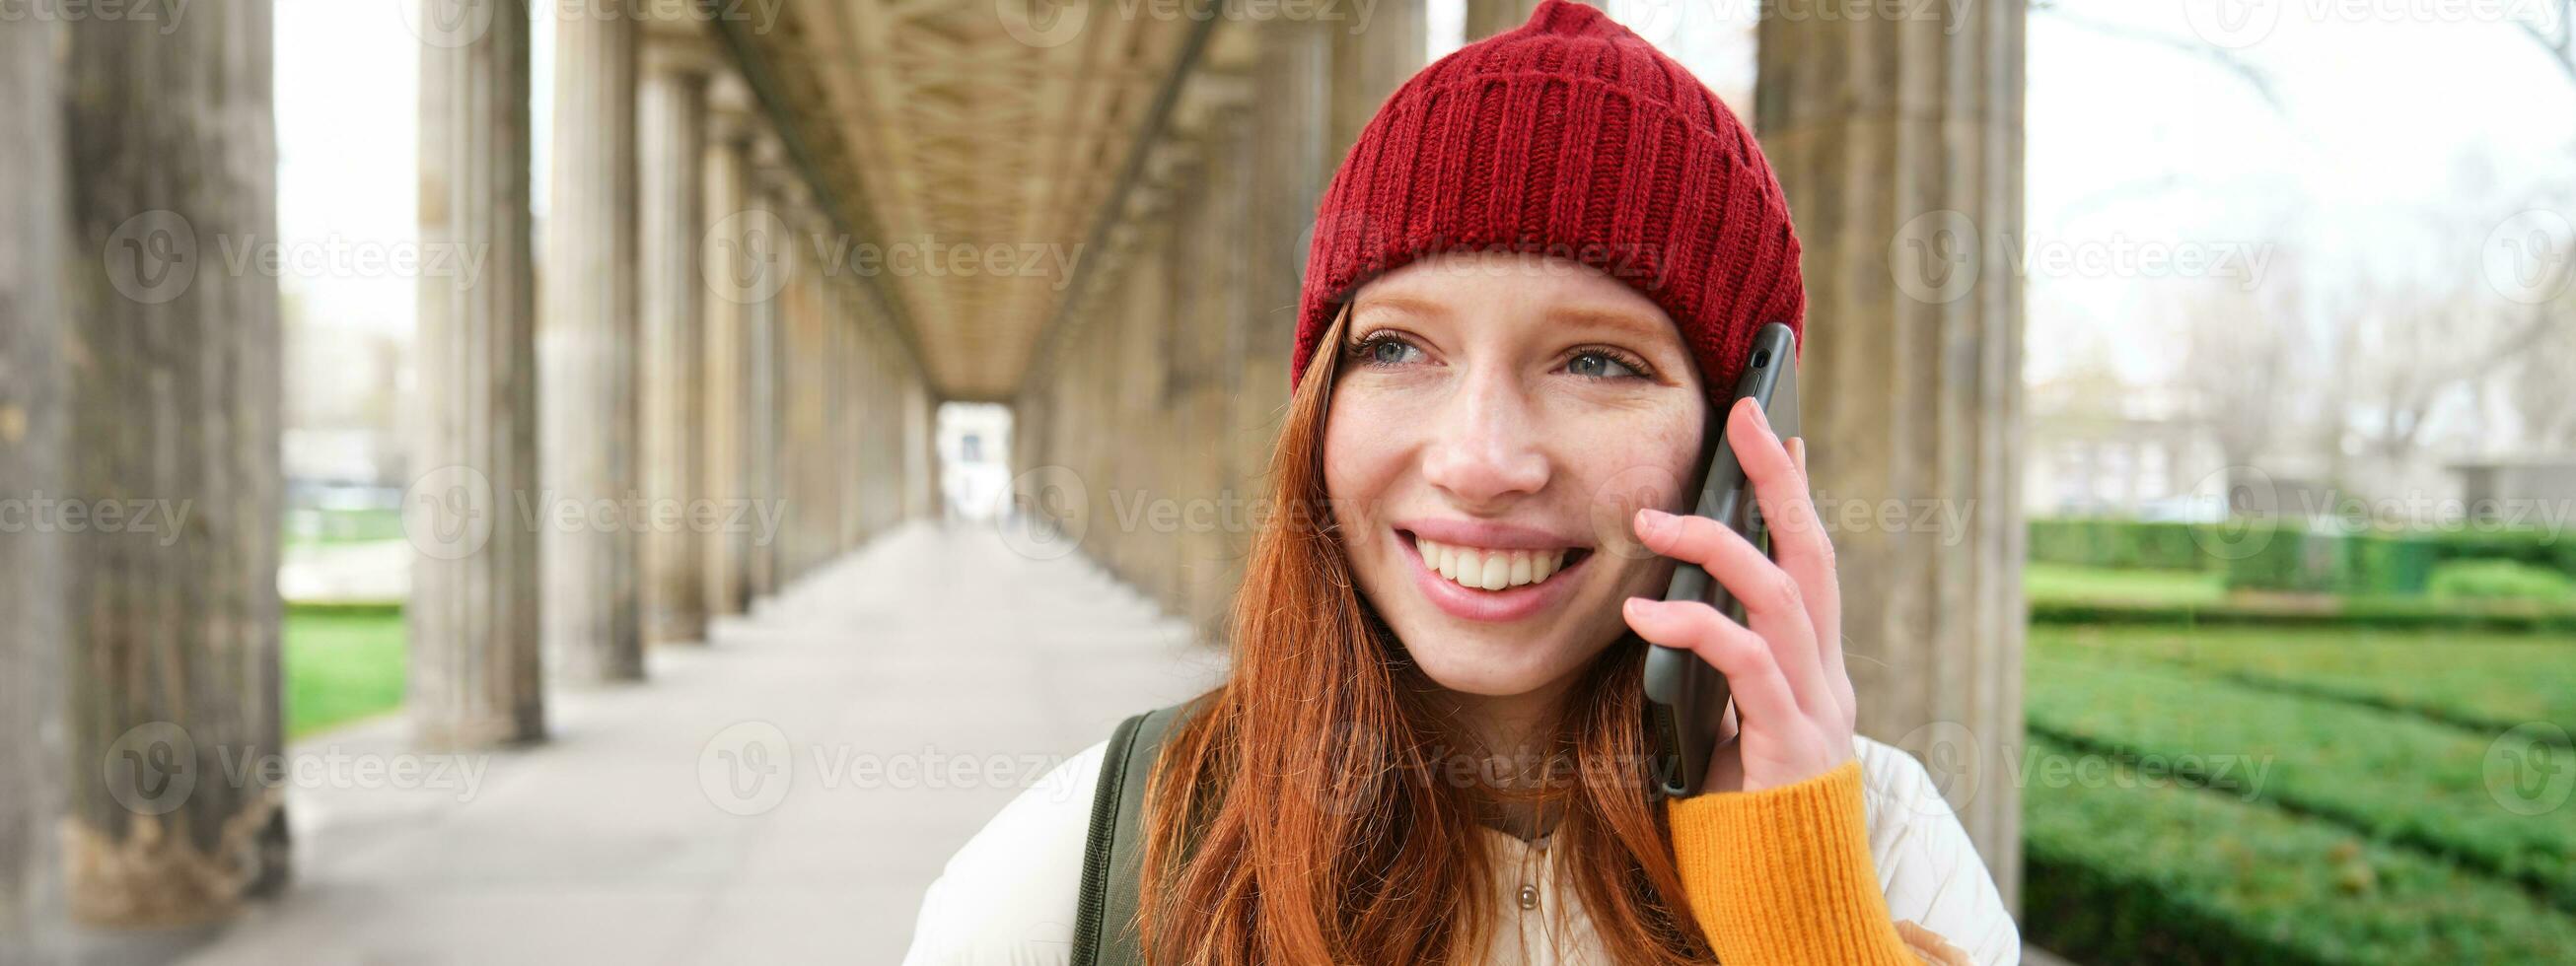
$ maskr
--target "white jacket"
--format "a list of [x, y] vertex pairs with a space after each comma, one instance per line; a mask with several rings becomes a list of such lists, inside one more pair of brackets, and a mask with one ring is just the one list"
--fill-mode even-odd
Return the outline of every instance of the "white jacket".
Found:
[[[1042, 966], [1068, 963], [1092, 800], [1106, 746], [1105, 740], [1068, 760], [1010, 802], [954, 856], [924, 896], [906, 964], [912, 966]], [[2021, 958], [2018, 932], [1986, 867], [1920, 763], [1901, 749], [1856, 736], [1872, 856], [1891, 914], [1937, 933], [1981, 966], [2011, 966]], [[1486, 829], [1487, 843], [1496, 852], [1495, 904], [1505, 917], [1486, 961], [1493, 966], [1607, 963], [1571, 887], [1558, 889], [1550, 876], [1545, 839], [1528, 843], [1499, 830]], [[1535, 887], [1536, 909], [1523, 910], [1523, 885]]]

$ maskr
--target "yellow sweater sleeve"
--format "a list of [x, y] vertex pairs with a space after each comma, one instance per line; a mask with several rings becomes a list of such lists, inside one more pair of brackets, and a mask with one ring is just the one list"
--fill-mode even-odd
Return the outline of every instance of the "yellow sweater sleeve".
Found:
[[1896, 929], [1878, 884], [1868, 844], [1858, 759], [1799, 783], [1751, 792], [1721, 792], [1667, 801], [1677, 863], [1689, 904], [1721, 961], [1759, 966], [1799, 966], [1803, 964], [1918, 966], [1922, 962]]

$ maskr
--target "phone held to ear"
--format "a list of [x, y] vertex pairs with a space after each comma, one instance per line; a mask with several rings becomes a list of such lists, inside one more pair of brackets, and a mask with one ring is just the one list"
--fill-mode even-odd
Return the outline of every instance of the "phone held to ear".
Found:
[[[1781, 440], [1799, 435], [1796, 375], [1796, 336], [1786, 324], [1769, 323], [1758, 331], [1728, 406], [1718, 412], [1703, 452], [1705, 467], [1693, 513], [1723, 523], [1769, 553], [1769, 538], [1742, 466], [1725, 437], [1726, 417], [1741, 398], [1754, 398]], [[1655, 745], [1655, 778], [1667, 798], [1700, 795], [1731, 693], [1723, 674], [1694, 652], [1649, 644], [1643, 675], [1649, 723]], [[1741, 605], [1699, 565], [1679, 560], [1663, 599], [1701, 601], [1740, 621], [1745, 619]]]

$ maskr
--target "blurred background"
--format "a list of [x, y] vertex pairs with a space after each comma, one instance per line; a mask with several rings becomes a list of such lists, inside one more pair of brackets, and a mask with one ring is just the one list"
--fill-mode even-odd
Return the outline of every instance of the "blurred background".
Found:
[[[0, 12], [0, 727], [0, 962], [900, 961], [920, 897], [950, 853], [1016, 794], [1090, 795], [1044, 777], [1127, 715], [1188, 696], [1223, 672], [1222, 617], [1263, 504], [1259, 481], [1282, 403], [1305, 234], [1318, 192], [1383, 95], [1431, 58], [1526, 19], [1524, 0], [16, 0]], [[2437, 3], [2304, 0], [1610, 0], [1609, 14], [1688, 65], [1759, 131], [1806, 240], [1808, 427], [1819, 506], [1840, 550], [1863, 732], [1922, 757], [2015, 906], [2033, 962], [2543, 963], [2576, 946], [2576, 202], [2576, 0]]]

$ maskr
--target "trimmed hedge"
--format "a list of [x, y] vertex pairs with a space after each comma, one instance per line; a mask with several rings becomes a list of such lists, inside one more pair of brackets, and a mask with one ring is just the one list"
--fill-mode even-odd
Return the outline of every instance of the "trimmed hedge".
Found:
[[2307, 601], [2249, 599], [2217, 604], [2161, 604], [2090, 600], [2029, 600], [2029, 619], [2034, 625], [2105, 624], [2186, 626], [2237, 625], [2312, 627], [2364, 624], [2388, 628], [2535, 633], [2576, 633], [2576, 606], [2532, 601], [2454, 601], [2423, 597], [2329, 598]]
[[2172, 522], [2151, 522], [2106, 518], [2048, 518], [2028, 521], [2028, 559], [2035, 561], [2128, 569], [2209, 570], [2216, 561], [2203, 550], [2192, 530], [2203, 525]]
[[2323, 632], [2269, 627], [2042, 626], [2031, 629], [2028, 653], [2099, 660], [2140, 657], [2171, 663], [2262, 690], [2297, 693], [2375, 707], [2497, 734], [2530, 721], [2560, 721], [2576, 731], [2576, 637], [2522, 634], [2342, 627]]
[[2434, 543], [2416, 534], [2349, 534], [2310, 531], [2296, 522], [2248, 524], [2223, 563], [2230, 588], [2333, 593], [2352, 595], [2415, 595], [2424, 593], [2438, 555]]
[[[2076, 961], [2102, 966], [2134, 964], [2296, 964], [2556, 963], [2576, 946], [2576, 918], [2539, 903], [2520, 890], [2404, 849], [2368, 842], [2335, 825], [2205, 790], [2144, 784], [2134, 770], [2116, 764], [2097, 771], [2106, 781], [2051, 783], [2041, 774], [2025, 776], [2023, 806], [2025, 866], [2021, 928], [2026, 939]], [[2082, 759], [2075, 748], [2033, 738], [2028, 758]]]
[[2211, 678], [2143, 658], [2076, 657], [2037, 651], [2028, 655], [2027, 722], [2030, 732], [2080, 747], [2161, 756], [2183, 767], [2201, 767], [2201, 782], [2342, 824], [2383, 841], [2450, 858], [2470, 868], [2523, 884], [2562, 909], [2576, 910], [2576, 822], [2569, 821], [2570, 803], [2532, 816], [2509, 811], [2489, 788], [2488, 759], [2494, 736], [2339, 701], [2266, 691]]
[[285, 617], [290, 619], [300, 616], [354, 617], [400, 617], [404, 611], [404, 603], [397, 601], [297, 601], [285, 603], [283, 610]]
[[2576, 578], [2552, 569], [2512, 560], [2494, 559], [2468, 559], [2449, 561], [2436, 565], [2428, 586], [2429, 594], [2438, 598], [2477, 600], [2513, 599], [2555, 601], [2576, 601]]
[[2028, 559], [2039, 562], [2128, 569], [2215, 570], [2224, 573], [2230, 588], [2384, 596], [2422, 595], [2437, 565], [2461, 560], [2509, 560], [2576, 576], [2576, 536], [2539, 528], [2497, 528], [2347, 532], [2311, 529], [2303, 518], [2240, 518], [2221, 523], [2152, 522], [2106, 518], [2048, 518], [2028, 521]]

